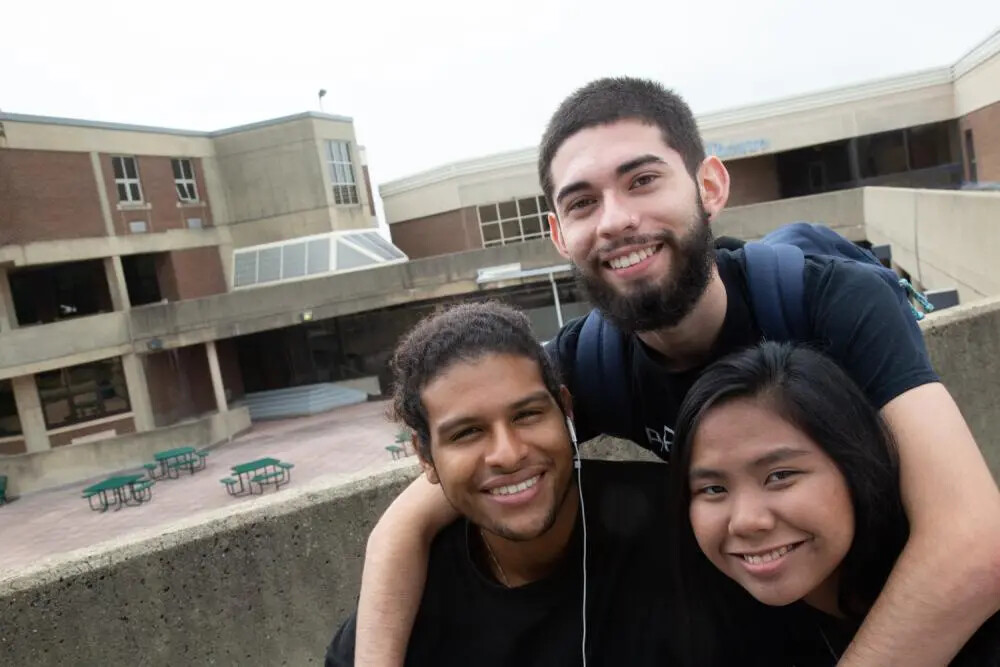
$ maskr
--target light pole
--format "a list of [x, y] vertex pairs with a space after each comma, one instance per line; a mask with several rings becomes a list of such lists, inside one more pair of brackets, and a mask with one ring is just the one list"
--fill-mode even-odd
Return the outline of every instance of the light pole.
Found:
[[325, 96], [327, 92], [325, 89], [321, 89], [318, 91], [318, 95], [320, 110], [322, 112], [324, 111], [323, 106], [323, 99]]

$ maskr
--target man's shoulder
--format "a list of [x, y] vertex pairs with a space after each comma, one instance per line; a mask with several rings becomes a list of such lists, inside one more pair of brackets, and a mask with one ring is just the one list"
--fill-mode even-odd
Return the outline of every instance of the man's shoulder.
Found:
[[573, 360], [576, 354], [577, 344], [587, 316], [585, 315], [571, 320], [563, 325], [553, 338], [545, 342], [543, 346], [550, 358], [557, 366], [562, 373], [571, 372]]
[[617, 539], [630, 536], [640, 538], [666, 533], [658, 529], [660, 523], [665, 530], [669, 468], [667, 464], [653, 462], [584, 460], [581, 465], [583, 493], [586, 505], [588, 524]]

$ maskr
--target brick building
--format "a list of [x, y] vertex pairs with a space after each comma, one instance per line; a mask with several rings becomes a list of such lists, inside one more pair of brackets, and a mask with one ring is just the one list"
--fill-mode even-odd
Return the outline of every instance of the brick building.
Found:
[[196, 132], [0, 113], [0, 342], [7, 352], [0, 355], [0, 454], [40, 452], [72, 443], [158, 428], [226, 409], [228, 403], [245, 392], [236, 346], [231, 338], [161, 349], [154, 343], [137, 351], [115, 336], [133, 329], [130, 312], [227, 293], [234, 285], [234, 259], [244, 249], [299, 238], [325, 239], [376, 226], [366, 166], [350, 119], [314, 112], [213, 132]]
[[[723, 159], [732, 176], [731, 208], [870, 186], [889, 186], [913, 188], [974, 189], [1000, 183], [1000, 34], [999, 30], [951, 66], [698, 116], [707, 151]], [[537, 149], [531, 148], [447, 165], [380, 185], [380, 191], [393, 242], [413, 259], [546, 237], [545, 204], [536, 175]]]

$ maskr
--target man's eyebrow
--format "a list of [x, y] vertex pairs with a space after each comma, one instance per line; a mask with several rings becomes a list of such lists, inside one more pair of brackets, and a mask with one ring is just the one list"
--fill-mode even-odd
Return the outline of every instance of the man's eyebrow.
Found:
[[564, 199], [568, 196], [576, 192], [589, 188], [590, 186], [589, 182], [585, 181], [577, 181], [561, 188], [555, 198], [556, 206]]
[[[440, 433], [449, 431], [466, 424], [471, 424], [480, 421], [480, 417], [473, 415], [462, 415], [441, 423], [435, 427], [435, 431]], [[550, 395], [547, 390], [541, 389], [515, 401], [508, 406], [508, 410], [515, 411], [533, 403], [547, 399]]]
[[626, 174], [640, 167], [653, 163], [666, 164], [663, 159], [652, 154], [647, 154], [620, 164], [616, 169], [616, 175], [621, 176]]
[[[655, 163], [660, 164], [666, 164], [662, 158], [652, 154], [646, 154], [630, 160], [619, 165], [615, 170], [616, 175], [620, 177], [638, 168], [646, 165]], [[555, 202], [557, 205], [568, 196], [578, 191], [586, 189], [590, 187], [590, 183], [586, 181], [582, 180], [571, 183], [565, 186], [559, 190], [555, 198]]]
[[550, 395], [548, 391], [543, 389], [533, 393], [511, 404], [509, 408], [511, 410], [516, 410], [536, 402], [547, 399]]

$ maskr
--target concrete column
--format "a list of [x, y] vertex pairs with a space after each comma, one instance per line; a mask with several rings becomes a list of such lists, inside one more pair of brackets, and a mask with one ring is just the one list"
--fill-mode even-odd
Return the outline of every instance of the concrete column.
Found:
[[21, 426], [28, 453], [50, 450], [51, 447], [44, 418], [44, 414], [34, 375], [26, 375], [12, 378], [12, 385]]
[[126, 380], [128, 394], [136, 430], [142, 432], [153, 430], [155, 425], [145, 370], [142, 359], [139, 355], [132, 353], [122, 355], [121, 359]]
[[112, 236], [116, 235], [110, 204], [107, 193], [103, 171], [99, 153], [91, 151], [90, 156], [97, 189], [102, 216], [105, 224], [107, 235]]
[[0, 268], [0, 330], [10, 330], [17, 326], [17, 318], [6, 269]]
[[215, 341], [207, 341], [205, 345], [213, 388], [218, 411], [225, 412], [228, 410], [228, 406], [220, 365], [218, 359]]
[[130, 303], [120, 255], [103, 259], [105, 273], [113, 307], [117, 311], [126, 311], [130, 309]]

